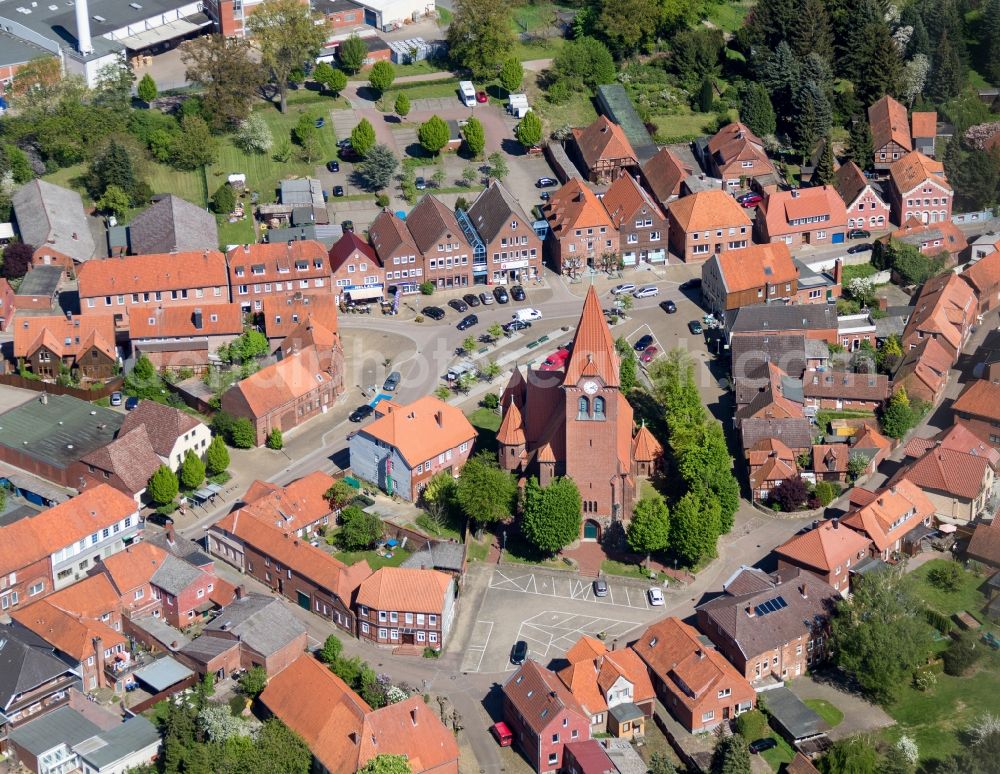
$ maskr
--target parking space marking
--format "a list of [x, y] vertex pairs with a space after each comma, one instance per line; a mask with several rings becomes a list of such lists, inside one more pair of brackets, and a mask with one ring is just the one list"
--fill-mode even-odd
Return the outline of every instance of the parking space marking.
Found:
[[[487, 621], [477, 620], [470, 638], [470, 643], [466, 648], [462, 666], [462, 671], [469, 672], [478, 672], [481, 667], [483, 658], [491, 636], [493, 628], [493, 621]], [[471, 643], [479, 641], [479, 639], [483, 639], [481, 645]], [[483, 638], [483, 629], [485, 629], [485, 638]], [[471, 665], [475, 660], [475, 666]]]
[[[562, 655], [584, 635], [593, 636], [603, 633], [605, 640], [621, 637], [641, 625], [631, 621], [577, 614], [568, 616], [557, 611], [545, 611], [522, 622], [516, 639], [529, 641], [529, 653], [532, 657], [547, 658], [551, 656]], [[514, 671], [517, 667], [507, 664], [506, 671]]]
[[604, 606], [623, 607], [645, 610], [649, 607], [644, 594], [639, 601], [633, 601], [626, 586], [622, 584], [625, 594], [625, 601], [621, 602], [621, 593], [616, 602], [613, 590], [613, 585], [609, 582], [609, 594], [607, 598], [595, 598], [592, 593], [592, 582], [573, 577], [559, 578], [544, 576], [537, 576], [533, 573], [527, 573], [522, 575], [508, 574], [501, 570], [495, 570], [490, 582], [490, 588], [536, 595], [570, 599], [580, 601], [587, 601]]

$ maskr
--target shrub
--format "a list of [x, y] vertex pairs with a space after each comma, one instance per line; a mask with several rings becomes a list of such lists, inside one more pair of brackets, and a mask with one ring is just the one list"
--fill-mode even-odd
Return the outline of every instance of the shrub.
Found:
[[747, 739], [755, 740], [768, 735], [768, 725], [767, 720], [763, 713], [758, 709], [754, 709], [743, 713], [737, 717], [735, 723], [737, 732]]
[[281, 450], [283, 447], [283, 438], [281, 430], [277, 428], [273, 428], [266, 439], [266, 447], [273, 450]]
[[822, 481], [816, 484], [814, 495], [820, 505], [824, 507], [828, 505], [839, 495], [840, 489], [838, 485], [833, 482], [827, 481]]
[[433, 294], [435, 288], [434, 284], [430, 281], [423, 281], [419, 286], [420, 293], [423, 295], [429, 296]]
[[499, 405], [499, 396], [495, 393], [490, 392], [483, 396], [481, 403], [483, 407], [494, 411]]
[[935, 587], [943, 591], [952, 592], [958, 589], [960, 585], [962, 572], [960, 567], [956, 562], [950, 561], [935, 564], [928, 572], [927, 577], [928, 582]]
[[926, 692], [932, 689], [937, 684], [937, 676], [932, 670], [924, 668], [914, 673], [914, 687], [921, 692]]
[[436, 659], [440, 657], [439, 651], [429, 646], [425, 646], [423, 653], [424, 658]]
[[233, 187], [227, 182], [220, 186], [212, 196], [212, 210], [218, 214], [227, 215], [235, 210], [236, 196]]
[[951, 676], [960, 676], [967, 672], [982, 655], [982, 650], [978, 646], [974, 635], [966, 634], [955, 641], [943, 654], [943, 663], [945, 673]]
[[953, 629], [954, 625], [951, 619], [947, 616], [931, 608], [926, 608], [924, 611], [925, 617], [929, 625], [936, 629], [943, 635], [949, 635]]
[[376, 205], [381, 208], [389, 207], [390, 203], [390, 199], [389, 196], [383, 193], [376, 196]]
[[243, 449], [250, 449], [255, 445], [256, 437], [254, 429], [250, 421], [246, 417], [241, 417], [234, 420], [230, 428], [230, 442], [233, 447]]

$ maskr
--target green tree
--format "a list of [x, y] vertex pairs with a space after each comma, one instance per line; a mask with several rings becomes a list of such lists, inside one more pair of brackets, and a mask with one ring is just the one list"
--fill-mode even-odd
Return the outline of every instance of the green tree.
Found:
[[266, 670], [262, 666], [254, 665], [240, 678], [239, 683], [240, 691], [243, 695], [253, 698], [258, 697], [266, 687], [268, 678]]
[[180, 482], [186, 490], [194, 490], [198, 488], [205, 479], [206, 468], [204, 463], [193, 450], [189, 449], [186, 453], [179, 471], [179, 476]]
[[322, 647], [317, 654], [319, 660], [328, 665], [332, 665], [340, 659], [343, 649], [343, 644], [336, 635], [330, 634], [326, 638]]
[[651, 553], [665, 550], [669, 544], [670, 518], [669, 510], [666, 503], [657, 492], [651, 496], [642, 498], [635, 503], [632, 518], [625, 533], [629, 547], [633, 552], [645, 554], [648, 558]]
[[236, 195], [232, 186], [227, 182], [219, 186], [211, 198], [212, 210], [218, 214], [228, 215], [234, 211], [236, 203]]
[[412, 770], [405, 755], [380, 754], [370, 759], [366, 765], [360, 770], [361, 774], [410, 774]]
[[510, 5], [492, 0], [457, 0], [454, 4], [454, 14], [447, 32], [450, 58], [458, 65], [469, 70], [476, 80], [495, 77], [501, 64], [511, 53], [515, 42]]
[[223, 472], [229, 467], [230, 461], [230, 457], [222, 436], [217, 435], [213, 437], [206, 451], [206, 461], [207, 473], [212, 476], [217, 475]]
[[263, 81], [263, 72], [253, 54], [250, 39], [207, 34], [185, 42], [181, 47], [181, 59], [185, 67], [185, 78], [198, 88], [205, 112], [216, 131], [235, 126], [251, 117], [251, 106]]
[[267, 338], [257, 330], [250, 328], [231, 342], [224, 354], [223, 359], [229, 362], [241, 363], [261, 357], [269, 351], [269, 344]]
[[908, 683], [912, 671], [923, 662], [930, 650], [930, 634], [922, 613], [923, 606], [903, 574], [901, 566], [895, 566], [852, 579], [852, 597], [839, 602], [831, 622], [835, 657], [839, 667], [855, 678], [866, 695], [874, 701], [884, 704], [893, 700], [902, 686]]
[[718, 505], [720, 520], [719, 525], [720, 533], [728, 533], [732, 527], [736, 510], [739, 506], [739, 485], [733, 473], [732, 461], [721, 424], [713, 419], [707, 419], [702, 424], [689, 429], [683, 427], [672, 435], [670, 444], [673, 451], [679, 472], [690, 488], [704, 488]]
[[216, 156], [217, 144], [205, 120], [199, 116], [191, 115], [186, 115], [181, 118], [181, 131], [175, 135], [170, 147], [170, 164], [178, 169], [191, 170], [211, 164]]
[[634, 352], [630, 351], [620, 357], [619, 375], [620, 389], [623, 393], [628, 394], [637, 385], [637, 362]]
[[267, 436], [265, 444], [268, 449], [277, 450], [281, 450], [284, 446], [282, 431], [278, 428], [272, 428], [271, 432]]
[[960, 58], [949, 37], [946, 29], [942, 35], [933, 56], [931, 72], [927, 86], [927, 96], [936, 104], [942, 103], [957, 95], [961, 90], [964, 79]]
[[449, 471], [441, 471], [429, 479], [421, 494], [421, 501], [431, 516], [439, 523], [444, 523], [448, 516], [454, 512], [457, 502], [457, 484], [455, 479]]
[[985, 75], [993, 83], [1000, 83], [1000, 0], [990, 0], [984, 5], [982, 16], [980, 20], [981, 28], [981, 45], [983, 49], [982, 61], [985, 65]]
[[721, 56], [725, 43], [722, 30], [700, 27], [680, 31], [671, 42], [671, 66], [680, 78], [682, 83], [692, 91], [705, 80], [717, 77], [721, 74]]
[[502, 181], [509, 174], [509, 169], [505, 157], [498, 151], [491, 154], [487, 159], [488, 167], [488, 174], [491, 178]]
[[730, 736], [721, 738], [714, 750], [711, 770], [713, 774], [748, 774], [752, 771], [750, 753], [745, 739], [737, 733]]
[[721, 530], [719, 503], [713, 498], [707, 497], [695, 490], [691, 490], [683, 496], [672, 510], [670, 522], [670, 548], [689, 565], [695, 565], [703, 559], [713, 557], [716, 550], [716, 542]]
[[534, 111], [529, 110], [524, 116], [518, 124], [515, 130], [515, 136], [522, 146], [529, 148], [537, 145], [541, 142], [543, 130], [541, 121]]
[[706, 77], [702, 81], [699, 88], [698, 103], [698, 109], [702, 112], [706, 113], [711, 112], [714, 100], [714, 87], [711, 79]]
[[376, 137], [374, 129], [371, 123], [366, 118], [362, 118], [356, 126], [352, 129], [350, 137], [351, 147], [362, 157], [366, 157], [368, 153], [376, 144]]
[[365, 181], [370, 190], [382, 190], [388, 186], [399, 165], [399, 161], [388, 147], [383, 144], [376, 144], [370, 149], [362, 163], [358, 167], [359, 173]]
[[611, 2], [604, 2], [601, 12], [598, 17], [596, 27], [612, 49], [622, 58], [634, 53], [640, 46], [652, 40], [656, 25], [650, 24], [650, 20], [658, 16], [662, 8], [661, 3], [656, 0], [615, 0]]
[[405, 92], [400, 91], [396, 98], [394, 105], [394, 111], [399, 118], [402, 119], [408, 115], [411, 109], [410, 101]]
[[538, 549], [547, 554], [554, 554], [579, 537], [581, 521], [581, 500], [579, 491], [572, 479], [557, 477], [544, 488], [540, 487], [536, 478], [530, 478], [524, 490], [521, 526], [526, 538]]
[[760, 137], [774, 134], [776, 130], [776, 121], [774, 109], [766, 88], [762, 84], [755, 81], [749, 81], [740, 91], [740, 117], [743, 123], [752, 131]]
[[87, 183], [88, 190], [94, 198], [99, 198], [109, 186], [115, 186], [132, 198], [135, 194], [139, 181], [132, 159], [127, 148], [119, 140], [112, 139], [96, 153], [90, 165]]
[[956, 592], [961, 585], [962, 577], [961, 567], [957, 562], [951, 561], [947, 561], [939, 563], [935, 563], [927, 573], [927, 579], [934, 586], [946, 592]]
[[133, 368], [125, 377], [123, 387], [126, 394], [136, 397], [150, 399], [160, 396], [163, 388], [163, 384], [152, 363], [145, 355], [141, 355], [137, 360]]
[[369, 83], [381, 96], [392, 84], [395, 77], [395, 70], [393, 64], [388, 61], [382, 60], [375, 63], [369, 72]]
[[147, 491], [153, 503], [159, 506], [166, 505], [173, 502], [179, 493], [179, 483], [176, 475], [167, 465], [161, 465], [153, 474], [149, 480], [147, 487]]
[[504, 60], [499, 73], [499, 80], [501, 85], [509, 94], [518, 90], [520, 87], [524, 77], [524, 70], [520, 60], [515, 56], [511, 56]]
[[897, 334], [893, 334], [883, 340], [876, 353], [876, 364], [881, 372], [892, 374], [898, 366], [903, 356], [901, 341]]
[[821, 87], [813, 81], [806, 81], [796, 91], [793, 103], [796, 112], [792, 126], [797, 148], [804, 158], [809, 158], [819, 140], [830, 132], [832, 118], [832, 111], [828, 100]]
[[823, 774], [875, 774], [879, 771], [878, 764], [878, 757], [872, 741], [864, 737], [856, 736], [834, 742], [820, 761], [820, 769]]
[[914, 764], [908, 759], [905, 752], [897, 745], [891, 745], [886, 751], [880, 764], [880, 774], [914, 774], [915, 768]]
[[309, 5], [304, 5], [297, 0], [264, 0], [248, 18], [246, 25], [260, 55], [261, 63], [270, 76], [270, 80], [279, 96], [279, 106], [282, 113], [287, 112], [287, 93], [291, 76], [294, 70], [301, 69], [306, 62], [313, 60], [327, 39], [329, 24], [325, 16], [311, 11]]
[[463, 130], [464, 138], [470, 153], [476, 159], [481, 158], [485, 148], [486, 140], [484, 127], [478, 119], [472, 117], [468, 121]]
[[113, 184], [107, 187], [97, 203], [98, 210], [119, 216], [120, 217], [127, 213], [131, 206], [131, 201], [129, 195], [118, 186]]
[[576, 86], [586, 86], [592, 89], [600, 85], [614, 82], [616, 74], [615, 64], [610, 51], [602, 42], [591, 37], [584, 37], [566, 43], [554, 57], [552, 68], [554, 72]]
[[852, 481], [857, 479], [867, 471], [869, 463], [868, 458], [862, 454], [858, 453], [850, 454], [848, 462], [848, 473]]
[[8, 280], [19, 279], [25, 275], [32, 264], [34, 250], [34, 246], [21, 242], [11, 242], [3, 251], [3, 260], [0, 274]]
[[882, 430], [887, 436], [896, 439], [902, 439], [914, 424], [914, 413], [907, 394], [905, 387], [899, 387], [884, 405], [879, 419]]
[[154, 80], [150, 74], [146, 72], [140, 80], [137, 87], [137, 94], [140, 99], [146, 103], [150, 103], [158, 97], [158, 92], [156, 84]]
[[833, 183], [835, 175], [835, 163], [832, 146], [832, 138], [828, 133], [823, 142], [823, 150], [818, 161], [813, 175], [812, 182], [815, 185], [829, 185]]
[[418, 138], [421, 146], [431, 154], [438, 154], [447, 144], [450, 138], [450, 131], [446, 122], [437, 115], [434, 115], [419, 126], [418, 133]]
[[468, 518], [481, 526], [509, 518], [512, 513], [517, 489], [517, 484], [512, 476], [498, 467], [495, 457], [487, 453], [480, 453], [469, 459], [463, 468], [458, 480], [456, 492], [457, 501]]
[[669, 351], [662, 357], [655, 360], [649, 370], [656, 397], [665, 408], [667, 424], [671, 434], [681, 433], [690, 428], [697, 428], [705, 422], [706, 411], [695, 382], [693, 358], [686, 352], [678, 347]]
[[317, 64], [312, 74], [313, 80], [320, 84], [327, 90], [338, 96], [346, 87], [348, 82], [347, 76], [343, 71], [326, 62], [322, 62]]
[[367, 46], [363, 40], [358, 36], [352, 34], [339, 45], [337, 52], [338, 57], [343, 67], [348, 73], [355, 74], [360, 71], [368, 54]]
[[982, 655], [983, 650], [975, 634], [964, 633], [958, 639], [953, 641], [943, 655], [944, 674], [955, 677], [960, 677], [967, 673], [968, 671]]
[[256, 434], [250, 420], [244, 417], [238, 417], [232, 424], [230, 431], [230, 439], [231, 443], [235, 448], [246, 449], [252, 448], [256, 442]]
[[676, 768], [666, 754], [655, 752], [650, 756], [649, 767], [649, 774], [677, 774]]
[[796, 55], [803, 58], [814, 52], [829, 62], [833, 56], [833, 31], [825, 3], [821, 0], [800, 0], [795, 26], [795, 33], [789, 40]]
[[896, 94], [902, 77], [902, 62], [899, 50], [892, 37], [892, 33], [884, 18], [879, 0], [862, 0], [860, 13], [867, 20], [854, 28], [849, 38], [848, 49], [853, 55], [847, 60], [851, 77], [855, 84], [855, 93], [863, 105], [870, 105], [886, 94]]
[[354, 551], [365, 550], [373, 547], [383, 534], [383, 523], [377, 514], [367, 513], [357, 506], [349, 505], [341, 510], [340, 517], [341, 527], [337, 534], [337, 539], [341, 546], [347, 550]]

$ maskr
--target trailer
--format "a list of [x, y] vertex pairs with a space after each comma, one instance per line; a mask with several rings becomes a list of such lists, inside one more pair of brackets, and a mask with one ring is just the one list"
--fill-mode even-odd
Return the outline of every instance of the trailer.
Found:
[[463, 103], [466, 107], [474, 107], [476, 103], [476, 92], [473, 83], [470, 81], [460, 81], [459, 88], [460, 96]]
[[507, 108], [507, 112], [519, 119], [524, 117], [525, 114], [531, 109], [526, 95], [522, 93], [511, 93], [509, 97]]

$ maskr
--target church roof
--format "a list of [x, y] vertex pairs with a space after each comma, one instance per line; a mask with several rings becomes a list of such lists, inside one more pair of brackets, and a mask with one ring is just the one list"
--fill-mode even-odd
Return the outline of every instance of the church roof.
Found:
[[608, 386], [619, 386], [619, 359], [614, 347], [614, 342], [609, 328], [604, 316], [595, 288], [591, 286], [588, 291], [578, 325], [571, 354], [566, 369], [564, 384], [575, 385], [582, 377], [591, 376], [599, 377]]
[[655, 460], [661, 456], [663, 452], [663, 448], [643, 422], [632, 441], [632, 458], [637, 461], [650, 462]]
[[521, 412], [516, 402], [512, 397], [509, 403], [504, 415], [496, 437], [498, 443], [508, 446], [525, 445], [526, 439]]

